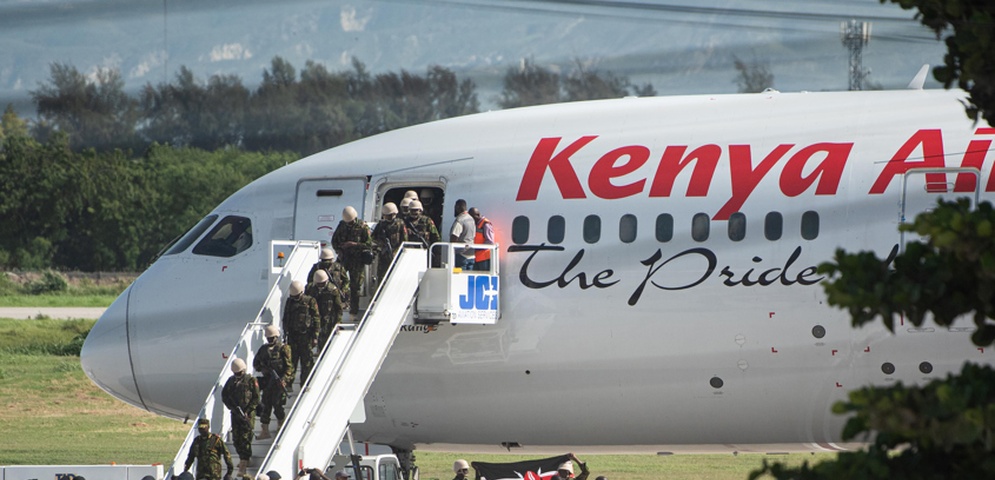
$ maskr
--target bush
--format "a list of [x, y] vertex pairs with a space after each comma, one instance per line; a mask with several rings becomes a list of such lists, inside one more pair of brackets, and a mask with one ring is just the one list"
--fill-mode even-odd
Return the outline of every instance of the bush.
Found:
[[43, 272], [42, 278], [37, 281], [28, 283], [26, 288], [29, 294], [37, 295], [42, 294], [64, 292], [68, 290], [68, 281], [60, 274], [52, 270], [47, 270]]
[[3, 273], [0, 277], [0, 296], [15, 295], [20, 293], [20, 289], [16, 283], [11, 279], [9, 274]]

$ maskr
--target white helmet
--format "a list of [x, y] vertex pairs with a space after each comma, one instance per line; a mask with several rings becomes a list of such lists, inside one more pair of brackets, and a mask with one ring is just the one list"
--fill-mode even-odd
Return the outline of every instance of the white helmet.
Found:
[[270, 480], [268, 475], [264, 474], [260, 474], [256, 476], [256, 480]]
[[409, 211], [417, 210], [419, 211], [423, 211], [423, 207], [421, 202], [417, 200], [413, 200], [409, 205]]
[[453, 465], [453, 469], [454, 473], [458, 473], [459, 470], [464, 469], [469, 469], [470, 467], [467, 461], [463, 459], [459, 459], [455, 461]]
[[280, 337], [280, 332], [279, 328], [275, 325], [270, 325], [266, 326], [264, 330], [266, 338], [275, 337]]
[[305, 284], [301, 280], [296, 280], [291, 283], [288, 294], [291, 296], [296, 296], [300, 295], [304, 292]]
[[318, 269], [315, 273], [313, 277], [314, 283], [320, 284], [328, 282], [329, 278], [325, 270]]
[[355, 220], [358, 216], [357, 212], [355, 208], [351, 206], [348, 206], [343, 209], [342, 215], [342, 219], [347, 222], [351, 222]]
[[246, 371], [246, 363], [240, 358], [235, 358], [231, 364], [231, 368], [232, 372], [237, 374]]
[[320, 258], [322, 260], [335, 260], [336, 256], [335, 251], [331, 248], [326, 247], [321, 249]]
[[397, 206], [393, 202], [389, 202], [384, 204], [382, 208], [382, 215], [398, 214], [398, 210]]
[[404, 197], [409, 199], [416, 200], [418, 199], [418, 195], [415, 191], [411, 190], [405, 192]]

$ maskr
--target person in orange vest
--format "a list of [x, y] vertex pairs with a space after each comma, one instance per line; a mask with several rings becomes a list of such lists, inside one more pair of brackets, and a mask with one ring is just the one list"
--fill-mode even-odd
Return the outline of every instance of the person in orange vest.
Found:
[[[478, 208], [472, 206], [468, 213], [473, 219], [476, 225], [476, 231], [474, 239], [475, 244], [495, 245], [493, 227], [490, 221], [482, 215]], [[490, 271], [491, 250], [487, 249], [476, 249], [475, 253], [474, 270], [481, 271]]]

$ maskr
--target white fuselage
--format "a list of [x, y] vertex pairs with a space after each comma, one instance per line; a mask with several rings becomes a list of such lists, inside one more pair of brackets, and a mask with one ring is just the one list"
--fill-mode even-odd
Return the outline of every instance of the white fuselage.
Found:
[[[353, 426], [357, 439], [409, 448], [434, 444], [624, 446], [797, 443], [829, 448], [839, 440], [844, 420], [829, 409], [852, 389], [870, 384], [919, 383], [946, 375], [967, 360], [990, 362], [990, 354], [971, 345], [969, 328], [914, 328], [900, 322], [894, 334], [877, 325], [853, 330], [846, 312], [827, 306], [816, 267], [838, 249], [875, 251], [883, 258], [901, 243], [897, 227], [904, 204], [909, 218], [941, 196], [993, 196], [988, 185], [994, 129], [973, 126], [964, 113], [961, 94], [942, 90], [637, 98], [555, 105], [479, 114], [394, 131], [322, 152], [270, 173], [236, 193], [214, 210], [220, 219], [233, 214], [251, 219], [252, 245], [232, 257], [196, 255], [190, 249], [161, 257], [120, 297], [95, 326], [81, 354], [85, 370], [96, 383], [122, 400], [165, 416], [194, 417], [241, 329], [255, 316], [270, 285], [268, 241], [275, 239], [329, 240], [342, 206], [313, 193], [337, 187], [365, 220], [374, 222], [389, 191], [424, 186], [444, 191], [442, 237], [447, 240], [454, 200], [462, 198], [494, 222], [500, 247], [501, 319], [494, 325], [405, 326], [365, 400], [367, 422]], [[903, 173], [912, 167], [972, 167], [981, 174], [932, 174]]]

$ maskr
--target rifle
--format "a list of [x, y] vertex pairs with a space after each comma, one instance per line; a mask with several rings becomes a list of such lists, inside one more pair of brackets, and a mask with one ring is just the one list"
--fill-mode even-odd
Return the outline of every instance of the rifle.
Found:
[[266, 376], [269, 381], [269, 385], [267, 387], [274, 385], [278, 385], [283, 393], [287, 393], [286, 387], [283, 383], [281, 378], [279, 377], [274, 369], [268, 369], [266, 375]]
[[236, 409], [239, 416], [246, 424], [250, 424], [250, 419], [245, 413], [241, 406], [236, 406]]
[[406, 217], [404, 221], [408, 229], [409, 234], [413, 234], [423, 245], [426, 249], [429, 247], [428, 241], [423, 237], [410, 221]]

